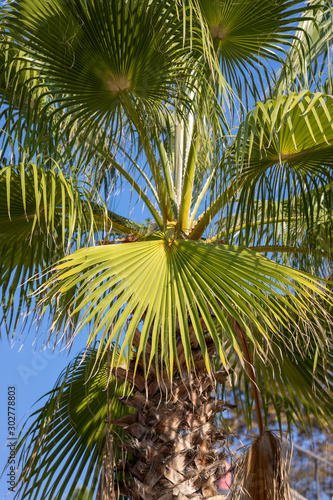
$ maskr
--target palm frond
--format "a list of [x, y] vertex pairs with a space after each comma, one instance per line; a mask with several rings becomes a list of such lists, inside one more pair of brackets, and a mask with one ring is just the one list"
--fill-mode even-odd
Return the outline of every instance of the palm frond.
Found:
[[[256, 376], [256, 382], [260, 391], [266, 424], [274, 427], [278, 425], [281, 431], [287, 427], [289, 432], [293, 424], [300, 429], [311, 429], [313, 417], [324, 427], [332, 426], [333, 410], [333, 377], [330, 370], [333, 360], [331, 353], [331, 338], [325, 343], [317, 342], [310, 337], [307, 342], [301, 340], [296, 333], [290, 332], [281, 337], [274, 337], [270, 346], [272, 354], [265, 360], [255, 354], [254, 365]], [[248, 376], [245, 370], [237, 368], [237, 361], [234, 362], [235, 374], [231, 374], [230, 378], [238, 411], [244, 415], [248, 428], [253, 427], [253, 419], [251, 413], [253, 409], [253, 399], [248, 382]]]
[[266, 431], [262, 436], [255, 439], [246, 452], [237, 462], [236, 467], [236, 472], [233, 479], [233, 498], [240, 500], [264, 500], [268, 498], [272, 500], [291, 500], [292, 497], [288, 481], [288, 461], [285, 459], [283, 449], [279, 440], [272, 432]]
[[[107, 211], [96, 194], [93, 200], [93, 190], [89, 191], [87, 185], [76, 178], [74, 172], [72, 177], [64, 176], [61, 169], [57, 166], [47, 171], [42, 164], [22, 164], [18, 166], [9, 165], [2, 168], [0, 172], [0, 264], [1, 276], [0, 283], [1, 291], [2, 323], [8, 334], [13, 332], [20, 319], [24, 321], [28, 318], [23, 315], [28, 313], [34, 303], [31, 294], [37, 285], [45, 282], [50, 271], [46, 269], [58, 258], [62, 257], [72, 248], [78, 248], [83, 244], [94, 240], [94, 236], [100, 232], [102, 238], [111, 228]], [[43, 272], [35, 282], [30, 280], [33, 276]]]
[[[177, 363], [177, 334], [181, 342], [187, 368], [193, 364], [189, 328], [191, 322], [208, 370], [211, 370], [206, 343], [214, 343], [217, 354], [223, 363], [227, 365], [227, 356], [224, 344], [232, 345], [242, 362], [243, 356], [237, 337], [229, 320], [230, 316], [238, 322], [246, 333], [249, 341], [265, 358], [272, 333], [276, 332], [278, 323], [287, 326], [294, 321], [295, 315], [311, 330], [313, 293], [323, 297], [324, 302], [331, 301], [319, 280], [296, 270], [274, 263], [249, 250], [185, 240], [173, 240], [171, 234], [157, 235], [143, 242], [80, 250], [62, 260], [56, 267], [48, 283], [40, 288], [40, 306], [46, 311], [46, 305], [57, 306], [53, 320], [56, 333], [63, 330], [64, 323], [71, 324], [76, 335], [87, 323], [92, 325], [89, 343], [100, 333], [102, 340], [107, 337], [117, 346], [121, 343], [121, 352], [129, 353], [136, 330], [142, 322], [142, 332], [138, 355], [145, 351], [148, 339], [153, 346], [150, 352], [150, 363], [158, 353], [165, 364], [170, 377]], [[73, 297], [67, 304], [61, 296], [71, 292]], [[324, 332], [312, 332], [317, 339], [325, 337]], [[108, 332], [117, 315], [113, 332], [110, 338]], [[325, 316], [325, 310], [318, 305], [317, 313]], [[254, 329], [260, 330], [260, 337], [253, 336]]]
[[294, 40], [299, 40], [303, 37], [308, 42], [304, 28], [301, 23], [302, 18], [312, 25], [315, 20], [314, 13], [299, 0], [280, 0], [273, 3], [269, 0], [245, 0], [241, 2], [233, 0], [198, 0], [202, 9], [209, 28], [214, 47], [219, 57], [222, 73], [227, 80], [237, 92], [241, 100], [245, 98], [246, 108], [251, 101], [260, 99], [270, 93], [273, 69], [268, 67], [270, 61], [277, 61], [282, 62], [289, 47], [293, 47]]
[[[296, 38], [292, 42], [288, 55], [284, 62], [283, 66], [277, 71], [278, 78], [273, 91], [274, 97], [288, 89], [297, 92], [306, 89], [313, 91], [322, 91], [322, 85], [331, 72], [331, 55], [333, 37], [332, 22], [332, 6], [330, 1], [323, 2], [318, 0], [314, 0], [308, 3], [312, 10], [313, 19], [309, 19], [309, 11], [302, 16], [308, 18], [300, 22], [299, 31]], [[331, 94], [333, 92], [325, 92]]]
[[189, 103], [182, 81], [191, 81], [189, 68], [197, 63], [196, 46], [198, 37], [192, 37], [192, 50], [189, 41], [183, 38], [183, 16], [178, 15], [173, 1], [154, 2], [133, 0], [124, 3], [92, 0], [85, 3], [75, 0], [68, 2], [53, 0], [46, 7], [44, 1], [11, 3], [11, 13], [7, 20], [8, 28], [16, 46], [23, 48], [33, 67], [47, 84], [42, 99], [35, 103], [35, 115], [32, 120], [40, 120], [43, 115], [40, 108], [50, 109], [45, 118], [67, 120], [68, 131], [78, 119], [82, 128], [99, 130], [103, 127], [114, 132], [125, 119], [124, 111], [129, 112], [127, 119], [132, 117], [127, 104], [131, 101], [137, 109], [142, 108], [145, 115], [166, 108], [166, 104], [174, 101], [175, 97]]
[[[240, 166], [238, 176], [239, 189], [224, 214], [224, 231], [227, 237], [237, 235], [237, 244], [249, 246], [266, 245], [289, 245], [292, 230], [299, 233], [301, 228], [310, 231], [325, 216], [330, 217], [329, 211], [322, 210], [321, 199], [330, 208], [331, 191], [327, 187], [332, 181], [333, 102], [331, 97], [320, 93], [314, 94], [305, 91], [298, 94], [281, 95], [278, 99], [257, 104], [240, 129], [235, 145], [235, 154]], [[266, 221], [270, 220], [283, 222], [268, 227]], [[246, 227], [245, 231], [239, 231], [239, 227]]]
[[107, 387], [109, 392], [109, 404], [113, 419], [129, 414], [132, 410], [122, 405], [118, 398], [128, 394], [128, 389], [125, 383], [116, 381], [111, 374], [108, 380], [108, 370], [106, 357], [98, 366], [98, 370], [92, 374], [96, 361], [96, 349], [91, 349], [79, 354], [60, 375], [53, 390], [40, 399], [41, 406], [25, 422], [20, 434], [18, 443], [19, 463], [22, 469], [18, 482], [15, 498], [25, 498], [29, 500], [44, 498], [58, 499], [71, 498], [77, 486], [81, 485], [80, 494], [87, 492], [89, 500], [93, 498], [96, 493], [102, 468], [103, 453], [106, 443], [107, 430], [113, 438], [115, 455], [124, 436], [122, 431], [106, 422], [108, 417], [107, 398]]

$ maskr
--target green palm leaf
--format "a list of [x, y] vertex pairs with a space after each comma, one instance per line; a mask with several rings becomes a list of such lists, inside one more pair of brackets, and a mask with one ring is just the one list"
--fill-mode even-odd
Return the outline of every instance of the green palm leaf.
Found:
[[[281, 430], [286, 419], [290, 432], [290, 424], [295, 423], [300, 429], [310, 427], [313, 416], [324, 427], [332, 425], [333, 411], [333, 377], [330, 369], [332, 365], [331, 344], [320, 348], [311, 338], [308, 343], [298, 342], [295, 350], [295, 338], [285, 336], [283, 341], [277, 337], [271, 345], [274, 354], [268, 363], [256, 356], [254, 363], [256, 374], [256, 379], [261, 395], [266, 419], [269, 419], [272, 404]], [[251, 391], [248, 382], [248, 375], [242, 368], [239, 372], [235, 365], [237, 376], [231, 376], [238, 410], [243, 409], [243, 413], [247, 419], [247, 425], [251, 427], [251, 409], [253, 405]], [[238, 396], [246, 393], [245, 399]]]
[[[63, 146], [62, 158], [87, 149], [90, 154], [95, 152], [96, 143], [104, 148], [107, 135], [112, 138], [109, 150], [124, 134], [129, 138], [127, 148], [130, 152], [136, 145], [138, 136], [144, 149], [158, 195], [160, 208], [164, 221], [173, 219], [171, 204], [149, 140], [149, 123], [165, 121], [160, 112], [168, 113], [170, 107], [183, 114], [191, 105], [191, 90], [206, 91], [209, 70], [204, 71], [203, 60], [204, 51], [199, 34], [200, 23], [193, 23], [190, 16], [184, 15], [189, 7], [184, 6], [185, 10], [176, 8], [174, 0], [156, 2], [132, 0], [128, 2], [92, 0], [88, 2], [53, 0], [46, 7], [43, 1], [37, 2], [25, 1], [11, 4], [12, 9], [7, 19], [8, 29], [14, 41], [15, 48], [24, 50], [33, 70], [37, 72], [43, 84], [43, 90], [30, 112], [24, 139], [25, 144], [33, 145], [40, 153], [44, 153], [45, 143], [34, 139], [44, 137], [40, 130], [56, 130], [52, 145], [48, 145], [48, 155], [56, 151], [59, 155], [59, 144]], [[42, 85], [38, 79], [30, 91], [31, 96]], [[15, 135], [19, 136], [19, 119], [15, 126]], [[205, 87], [199, 84], [205, 75]], [[13, 109], [8, 109], [8, 116], [12, 117]], [[184, 38], [187, 31], [192, 31], [192, 35]], [[116, 131], [122, 129], [122, 134], [118, 135]]]
[[[332, 198], [332, 188], [330, 184], [324, 188], [314, 189], [306, 195], [311, 199], [312, 213], [316, 214], [315, 219], [311, 224], [308, 218], [301, 217], [297, 209], [302, 204], [301, 195], [296, 196], [294, 200], [284, 200], [280, 203], [270, 201], [258, 202], [255, 216], [251, 221], [247, 219], [237, 226], [237, 214], [233, 217], [222, 217], [217, 225], [217, 235], [210, 241], [224, 240], [229, 233], [231, 242], [237, 245], [246, 243], [249, 248], [262, 253], [269, 254], [270, 258], [286, 265], [325, 277], [329, 276], [330, 263], [333, 257], [332, 250], [332, 214], [331, 210]], [[228, 232], [228, 224], [233, 226], [233, 233]], [[262, 217], [262, 206], [265, 214], [267, 218]]]
[[[294, 40], [299, 40], [298, 36], [303, 35], [304, 28], [301, 23], [302, 17], [312, 23], [313, 14], [310, 10], [304, 14], [304, 2], [297, 0], [280, 0], [273, 3], [269, 0], [244, 0], [240, 2], [236, 0], [198, 0], [202, 9], [210, 31], [214, 47], [220, 59], [222, 72], [229, 83], [233, 82], [241, 99], [249, 94], [253, 99], [259, 99], [271, 87], [271, 76], [267, 69], [267, 64], [270, 60], [281, 61], [286, 49], [292, 45]], [[251, 84], [247, 85], [250, 79]], [[291, 33], [296, 31], [296, 35]]]
[[[235, 144], [236, 160], [240, 166], [238, 176], [240, 188], [236, 199], [231, 201], [225, 225], [226, 231], [234, 235], [241, 225], [247, 229], [239, 234], [238, 244], [243, 245], [286, 245], [292, 229], [297, 232], [299, 225], [309, 231], [324, 214], [316, 200], [323, 196], [326, 198], [326, 206], [331, 206], [331, 193], [327, 187], [332, 179], [333, 99], [320, 93], [314, 94], [305, 91], [298, 94], [281, 95], [278, 99], [257, 104], [253, 112], [249, 113], [245, 122], [240, 129]], [[283, 234], [278, 223], [274, 225], [272, 231], [267, 231], [271, 236], [269, 242], [261, 238], [267, 228], [268, 220], [284, 222], [289, 230]]]
[[77, 488], [74, 492], [73, 496], [72, 496], [71, 500], [89, 500], [89, 490], [87, 491], [86, 489], [85, 493], [82, 493], [82, 489], [81, 488]]
[[[61, 295], [73, 291], [72, 300], [66, 305], [75, 319], [75, 334], [86, 324], [93, 324], [89, 343], [100, 333], [103, 341], [107, 336], [109, 342], [114, 341], [116, 346], [122, 345], [121, 352], [129, 354], [135, 332], [142, 322], [140, 345], [137, 358], [144, 351], [148, 340], [152, 345], [150, 359], [161, 357], [170, 376], [177, 365], [176, 338], [181, 339], [187, 366], [192, 366], [189, 321], [193, 325], [196, 337], [209, 371], [210, 367], [206, 343], [213, 341], [220, 360], [227, 364], [226, 345], [232, 345], [243, 362], [243, 354], [236, 334], [230, 322], [230, 317], [234, 318], [245, 331], [249, 341], [265, 357], [269, 349], [270, 337], [278, 332], [277, 324], [283, 324], [288, 329], [296, 317], [311, 330], [312, 305], [315, 293], [327, 300], [324, 289], [318, 279], [275, 263], [249, 250], [185, 240], [174, 240], [168, 235], [157, 235], [151, 241], [106, 247], [93, 247], [78, 251], [61, 261], [55, 269], [55, 273], [46, 285], [40, 289], [42, 296], [39, 303], [43, 308], [54, 301], [62, 303]], [[63, 321], [63, 306], [62, 312], [54, 317], [53, 325]], [[317, 339], [323, 342], [324, 332], [312, 332]], [[260, 332], [260, 336], [253, 336], [254, 328]], [[114, 322], [113, 333], [109, 336], [109, 330]], [[205, 322], [203, 330], [200, 318]]]
[[[283, 65], [278, 72], [278, 79], [274, 89], [273, 95], [276, 96], [287, 88], [294, 91], [299, 91], [305, 89], [312, 89], [321, 90], [323, 81], [331, 73], [330, 51], [333, 39], [332, 18], [332, 6], [330, 1], [322, 2], [315, 0], [308, 4], [313, 7], [313, 20], [306, 19], [300, 22], [299, 28], [301, 29], [293, 41], [286, 59]], [[309, 17], [310, 12], [306, 12], [302, 17]]]
[[[22, 164], [18, 166], [7, 166], [0, 170], [0, 279], [2, 309], [3, 313], [2, 321], [8, 334], [13, 332], [22, 314], [28, 313], [33, 304], [30, 294], [38, 284], [45, 281], [49, 273], [47, 269], [54, 261], [54, 259], [63, 257], [73, 246], [77, 248], [94, 238], [95, 233], [105, 230], [105, 222], [110, 223], [106, 211], [101, 208], [98, 197], [92, 202], [92, 194], [87, 190], [88, 186], [74, 177], [64, 176], [60, 168], [46, 170], [44, 165]], [[35, 283], [28, 279], [42, 271], [44, 272]]]
[[[275, 0], [159, 0], [13, 0], [0, 11], [0, 89], [1, 155], [13, 154], [11, 164], [0, 171], [0, 283], [6, 331], [16, 326], [24, 309], [48, 315], [52, 326], [49, 340], [70, 339], [90, 326], [89, 348], [61, 376], [43, 408], [38, 409], [20, 436], [21, 463], [28, 463], [21, 475], [18, 495], [30, 499], [72, 497], [79, 486], [91, 497], [109, 489], [106, 468], [111, 439], [106, 389], [111, 368], [121, 365], [120, 373], [149, 397], [172, 377], [192, 380], [202, 371], [216, 372], [214, 365], [240, 369], [240, 385], [245, 387], [245, 414], [251, 415], [253, 395], [261, 436], [263, 432], [259, 387], [265, 407], [273, 403], [279, 419], [281, 405], [290, 421], [302, 425], [312, 412], [323, 424], [333, 416], [332, 397], [331, 283], [322, 279], [331, 273], [333, 96], [314, 91], [323, 85], [331, 44], [331, 1]], [[106, 209], [118, 176], [125, 180], [155, 219], [145, 227]], [[111, 378], [113, 417], [122, 415], [117, 398], [125, 388]], [[138, 498], [145, 489], [134, 479], [132, 493]], [[302, 272], [315, 264], [319, 277]], [[147, 373], [157, 373], [150, 388]], [[105, 187], [105, 204], [100, 201], [101, 187]], [[218, 229], [208, 240], [209, 225]], [[254, 250], [273, 255], [271, 261]], [[280, 94], [281, 88], [300, 92]], [[120, 436], [111, 428], [115, 443]], [[29, 279], [42, 270], [36, 282]], [[238, 133], [231, 135], [237, 119]], [[284, 65], [277, 77], [277, 63]]]
[[[190, 75], [191, 57], [188, 42], [183, 43], [183, 21], [175, 9], [173, 1], [154, 2], [133, 0], [126, 2], [91, 0], [85, 3], [75, 0], [68, 2], [53, 0], [49, 2], [24, 0], [24, 2], [12, 4], [12, 11], [8, 24], [19, 45], [23, 45], [39, 74], [46, 80], [48, 87], [47, 92], [54, 104], [96, 129], [96, 120], [113, 130], [112, 119], [116, 125], [121, 120], [123, 106], [127, 111], [130, 100], [137, 106], [158, 110], [164, 103], [172, 101], [179, 91], [179, 99], [186, 98], [181, 85]], [[179, 81], [179, 85], [175, 88], [174, 81]]]
[[[53, 148], [57, 141], [52, 134], [48, 121], [49, 111], [43, 120], [40, 113], [44, 113], [42, 107], [46, 105], [45, 92], [47, 90], [45, 82], [33, 67], [31, 58], [28, 57], [24, 47], [19, 48], [14, 42], [8, 29], [8, 16], [11, 10], [10, 5], [5, 4], [0, 7], [0, 19], [1, 23], [0, 34], [0, 95], [1, 145], [1, 155], [5, 158], [11, 151], [13, 163], [18, 163], [27, 159], [28, 151], [35, 160], [34, 153], [38, 147], [44, 152]], [[30, 142], [28, 141], [27, 132], [31, 126], [31, 115], [35, 105], [37, 106], [37, 112], [40, 116], [40, 122], [34, 123], [33, 132], [29, 136]]]
[[109, 401], [112, 418], [119, 418], [134, 411], [121, 404], [118, 398], [128, 394], [127, 386], [122, 382], [116, 381], [112, 374], [108, 384], [108, 371], [106, 357], [98, 366], [98, 370], [94, 371], [96, 360], [96, 350], [92, 349], [78, 355], [60, 375], [53, 390], [42, 398], [42, 405], [26, 421], [20, 434], [18, 443], [19, 461], [24, 467], [19, 478], [15, 497], [30, 499], [49, 498], [60, 500], [64, 498], [71, 498], [77, 486], [81, 486], [80, 493], [84, 494], [88, 489], [90, 499], [94, 498], [98, 485], [108, 427], [114, 442], [115, 454], [119, 443], [124, 439], [123, 432], [114, 426], [105, 422], [108, 418], [107, 401], [107, 385], [109, 389]]

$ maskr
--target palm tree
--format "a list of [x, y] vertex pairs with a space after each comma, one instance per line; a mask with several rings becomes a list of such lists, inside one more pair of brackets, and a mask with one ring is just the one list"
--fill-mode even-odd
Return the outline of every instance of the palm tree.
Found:
[[[3, 165], [0, 180], [0, 236], [3, 325], [10, 332], [22, 325], [22, 311], [48, 314], [52, 321], [50, 340], [69, 342], [88, 324], [91, 330], [84, 362], [69, 367], [21, 440], [22, 461], [26, 463], [19, 491], [27, 498], [63, 498], [70, 480], [69, 499], [84, 476], [80, 494], [107, 500], [116, 494], [136, 499], [211, 498], [217, 495], [216, 481], [223, 473], [224, 452], [215, 447], [225, 434], [215, 429], [214, 416], [231, 405], [218, 397], [218, 385], [234, 377], [235, 370], [245, 382], [248, 424], [254, 407], [260, 432], [239, 469], [240, 481], [235, 484], [235, 495], [241, 498], [266, 499], [289, 498], [279, 439], [265, 426], [268, 407], [273, 404], [279, 419], [282, 407], [289, 421], [304, 426], [312, 413], [323, 424], [332, 422], [331, 300], [329, 283], [331, 223], [332, 105], [329, 57], [332, 30], [330, 2], [287, 0], [200, 1], [150, 0], [18, 0], [2, 7], [0, 80]], [[132, 190], [150, 215], [140, 223], [111, 211], [112, 196], [120, 182]], [[86, 380], [96, 385], [82, 398]], [[106, 386], [104, 401], [89, 401], [100, 393]]]

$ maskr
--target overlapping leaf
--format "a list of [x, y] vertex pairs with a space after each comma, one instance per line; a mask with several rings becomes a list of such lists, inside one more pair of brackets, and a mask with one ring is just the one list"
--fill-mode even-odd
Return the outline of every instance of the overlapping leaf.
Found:
[[[233, 234], [243, 226], [246, 231], [238, 233], [238, 240], [241, 245], [287, 245], [292, 231], [298, 232], [300, 228], [311, 231], [325, 213], [322, 209], [323, 202], [330, 211], [331, 203], [331, 192], [328, 188], [332, 179], [333, 125], [333, 101], [331, 97], [305, 91], [298, 94], [281, 95], [278, 99], [257, 104], [253, 112], [249, 113], [244, 125], [240, 128], [235, 147], [240, 167], [238, 176], [240, 188], [237, 199], [230, 204], [229, 219], [225, 224], [226, 230]], [[273, 230], [267, 230], [267, 221], [277, 222], [271, 226]], [[269, 242], [262, 237], [265, 230], [270, 235]], [[288, 230], [281, 233], [281, 221]], [[326, 208], [326, 215], [330, 215]]]
[[311, 225], [308, 219], [298, 213], [296, 207], [301, 205], [299, 195], [293, 204], [287, 199], [279, 203], [266, 201], [262, 203], [266, 217], [262, 217], [261, 207], [259, 203], [254, 218], [250, 221], [245, 221], [237, 226], [236, 217], [227, 217], [219, 220], [217, 235], [212, 241], [223, 240], [229, 232], [228, 225], [232, 227], [232, 241], [237, 245], [245, 242], [249, 247], [262, 253], [269, 254], [270, 258], [279, 262], [301, 270], [325, 277], [331, 275], [329, 271], [333, 256], [332, 251], [332, 212], [331, 207], [333, 194], [331, 185], [327, 185], [324, 189], [314, 190], [307, 195], [313, 198], [311, 202], [313, 213], [317, 215]]
[[8, 24], [19, 46], [23, 46], [40, 76], [45, 79], [48, 87], [46, 91], [58, 108], [66, 109], [71, 117], [79, 118], [82, 128], [82, 119], [93, 128], [104, 125], [113, 131], [120, 122], [123, 108], [128, 111], [131, 102], [146, 107], [152, 111], [158, 109], [177, 95], [181, 99], [186, 97], [182, 83], [189, 77], [192, 57], [188, 40], [184, 41], [183, 32], [183, 20], [172, 1], [154, 2], [133, 0], [126, 2], [91, 0], [87, 2], [54, 0], [48, 2], [26, 0], [18, 3], [12, 2], [12, 12]]
[[[271, 345], [276, 357], [272, 357], [269, 363], [264, 362], [257, 357], [254, 362], [257, 377], [256, 381], [260, 390], [266, 419], [270, 419], [270, 410], [273, 404], [275, 414], [281, 430], [287, 421], [289, 427], [293, 422], [300, 428], [310, 428], [313, 417], [323, 426], [332, 426], [333, 410], [333, 378], [331, 368], [333, 360], [331, 353], [331, 342], [326, 346], [320, 346], [310, 338], [308, 343], [300, 342], [295, 349], [295, 339], [286, 337], [282, 343], [277, 337]], [[251, 402], [252, 398], [246, 372], [236, 368], [237, 376], [232, 378], [236, 403], [247, 419], [247, 425], [251, 427]]]
[[[5, 158], [10, 152], [15, 162], [23, 161], [29, 151], [32, 158], [37, 148], [44, 152], [55, 147], [55, 138], [52, 134], [48, 121], [47, 112], [42, 121], [43, 108], [47, 102], [44, 96], [46, 88], [44, 80], [34, 69], [31, 61], [23, 47], [19, 48], [14, 42], [8, 31], [8, 15], [10, 11], [10, 6], [6, 4], [0, 7], [0, 88], [1, 158]], [[36, 105], [40, 120], [32, 125], [31, 121], [34, 107]], [[31, 126], [35, 130], [27, 136], [27, 131]]]
[[107, 384], [109, 389], [109, 403], [113, 419], [129, 414], [132, 410], [122, 405], [118, 399], [129, 392], [123, 382], [117, 382], [113, 376], [108, 380], [107, 362], [106, 357], [98, 366], [98, 370], [92, 377], [92, 371], [96, 358], [96, 349], [90, 349], [82, 362], [82, 352], [72, 361], [59, 377], [53, 390], [40, 399], [40, 406], [25, 423], [19, 438], [18, 448], [20, 464], [26, 464], [19, 477], [16, 498], [34, 499], [49, 498], [60, 500], [64, 498], [71, 498], [77, 486], [81, 486], [80, 492], [82, 496], [88, 488], [89, 499], [95, 498], [101, 469], [106, 437], [107, 426], [113, 438], [115, 454], [119, 448], [119, 444], [124, 437], [121, 430], [105, 423], [108, 417], [107, 402]]
[[255, 1], [245, 0], [241, 3], [233, 0], [217, 0], [213, 1], [199, 0], [206, 18], [214, 41], [219, 47], [223, 59], [228, 59], [236, 64], [241, 60], [258, 60], [258, 56], [272, 58], [276, 57], [275, 50], [282, 45], [290, 45], [293, 39], [290, 35], [291, 28], [295, 26], [304, 11], [304, 4], [297, 0], [280, 0], [272, 4], [269, 0]]
[[301, 30], [293, 41], [286, 59], [277, 73], [278, 77], [273, 93], [275, 97], [286, 89], [297, 91], [308, 89], [313, 91], [322, 89], [323, 82], [331, 72], [331, 68], [330, 53], [333, 39], [332, 18], [332, 5], [330, 0], [323, 2], [319, 0], [310, 1], [308, 5], [314, 9], [306, 13], [302, 16], [308, 19], [310, 12], [313, 16], [313, 20], [309, 19], [300, 22], [299, 26]]
[[[55, 273], [47, 284], [40, 289], [41, 296], [40, 303], [43, 307], [55, 300], [62, 304], [61, 295], [73, 290], [73, 299], [66, 305], [75, 317], [75, 334], [86, 324], [92, 323], [90, 342], [98, 335], [122, 345], [121, 352], [129, 352], [136, 329], [141, 326], [141, 339], [138, 353], [145, 349], [148, 338], [152, 346], [150, 360], [162, 358], [171, 377], [177, 362], [176, 335], [181, 338], [188, 368], [192, 365], [189, 332], [189, 321], [193, 326], [208, 369], [210, 368], [205, 339], [206, 335], [214, 341], [217, 353], [223, 363], [227, 363], [224, 343], [232, 345], [242, 362], [243, 354], [229, 318], [233, 318], [242, 326], [249, 340], [265, 358], [272, 333], [279, 333], [279, 323], [288, 329], [295, 318], [306, 325], [318, 341], [323, 341], [323, 332], [311, 328], [315, 292], [329, 303], [330, 299], [318, 279], [287, 267], [281, 266], [249, 250], [185, 240], [173, 240], [160, 234], [153, 240], [129, 244], [79, 250], [58, 264]], [[64, 303], [59, 314], [61, 329], [63, 318]], [[108, 332], [114, 322], [113, 334], [109, 337]], [[260, 336], [253, 336], [254, 329], [260, 331]], [[56, 328], [58, 318], [56, 313], [53, 324]], [[200, 317], [204, 320], [205, 328], [201, 328]], [[323, 313], [318, 303], [317, 315]]]
[[[287, 80], [300, 70], [294, 53], [303, 57], [300, 71], [306, 71], [305, 56], [310, 53], [311, 76], [326, 58], [321, 33], [329, 42], [331, 33], [329, 1], [306, 3], [302, 0], [212, 0], [115, 1], [111, 0], [15, 0], [8, 6], [1, 34], [5, 42], [0, 48], [0, 91], [3, 96], [0, 120], [4, 127], [2, 146], [21, 156], [62, 158], [68, 172], [72, 163], [88, 172], [88, 160], [97, 173], [112, 164], [140, 196], [153, 193], [161, 212], [145, 201], [160, 229], [167, 225], [167, 234], [156, 234], [141, 242], [85, 248], [68, 256], [42, 278], [39, 305], [54, 316], [54, 330], [62, 337], [70, 327], [77, 333], [89, 323], [92, 327], [90, 342], [96, 337], [113, 342], [128, 356], [138, 327], [141, 332], [136, 358], [165, 365], [170, 376], [177, 367], [180, 339], [188, 368], [193, 365], [191, 345], [194, 332], [209, 371], [211, 367], [207, 344], [213, 340], [219, 361], [227, 365], [231, 350], [244, 365], [244, 357], [234, 325], [236, 320], [243, 329], [254, 357], [264, 402], [272, 401], [277, 411], [282, 401], [291, 418], [302, 421], [302, 411], [312, 412], [323, 421], [332, 415], [331, 392], [330, 320], [327, 312], [332, 306], [325, 283], [300, 271], [301, 261], [293, 261], [294, 268], [280, 266], [249, 250], [223, 245], [223, 241], [252, 246], [296, 244], [306, 243], [308, 252], [331, 252], [332, 160], [332, 97], [307, 92], [277, 96], [275, 100], [258, 103], [240, 127], [229, 165], [215, 176], [216, 166], [224, 155], [228, 137], [218, 141], [223, 113], [212, 113], [225, 93], [215, 82], [227, 76], [235, 85], [240, 97], [262, 98], [261, 93], [273, 95], [275, 79], [270, 82], [268, 61], [277, 62], [289, 46]], [[79, 246], [84, 235], [92, 237], [98, 218], [89, 194], [75, 181], [50, 168], [31, 167], [5, 168], [0, 179], [0, 239], [3, 306], [8, 328], [18, 320], [13, 307], [17, 284], [64, 256], [72, 241]], [[96, 481], [94, 474], [100, 464], [103, 441], [79, 400], [80, 391], [72, 393], [65, 388], [54, 394], [28, 431], [36, 440], [23, 459], [38, 452], [45, 467], [28, 470], [23, 490], [31, 498], [61, 498], [66, 482], [74, 478], [72, 490], [78, 484], [85, 464], [88, 460], [86, 481]], [[190, 237], [199, 240], [219, 211], [223, 217], [223, 236], [218, 245], [182, 240], [190, 208], [201, 209], [209, 186], [213, 185], [210, 207], [195, 223]], [[160, 118], [170, 104], [204, 123], [206, 133], [198, 138], [201, 128], [183, 127], [183, 151], [173, 140], [174, 114]], [[174, 184], [166, 178], [174, 166], [167, 165], [182, 153], [186, 168], [178, 169], [178, 202], [182, 197], [181, 228], [177, 228], [178, 213], [172, 205]], [[112, 229], [129, 234], [128, 241], [146, 233], [141, 226], [116, 215]], [[116, 165], [120, 149], [133, 166], [142, 153], [151, 171], [135, 166], [138, 177], [130, 177], [127, 165]], [[94, 400], [95, 385], [88, 397], [101, 419], [103, 403]], [[28, 295], [32, 288], [31, 282], [21, 288], [19, 313]], [[241, 109], [236, 101], [227, 113], [230, 123]], [[221, 69], [210, 59], [212, 44], [220, 57]], [[79, 432], [72, 433], [71, 422], [78, 422]], [[65, 412], [72, 398], [76, 409]], [[213, 144], [203, 147], [203, 135]], [[306, 82], [306, 75], [300, 74], [297, 82]], [[94, 355], [101, 355], [104, 343]], [[53, 435], [60, 440], [54, 447]], [[61, 409], [53, 416], [57, 403]], [[211, 86], [211, 72], [216, 79]]]
[[2, 322], [7, 332], [12, 334], [21, 315], [28, 312], [32, 304], [30, 294], [38, 284], [29, 278], [40, 272], [46, 273], [38, 278], [44, 282], [48, 274], [47, 268], [57, 259], [61, 258], [73, 247], [79, 248], [84, 242], [92, 240], [96, 231], [104, 229], [107, 218], [100, 205], [92, 202], [91, 194], [87, 191], [87, 187], [74, 177], [70, 178], [64, 176], [58, 167], [47, 171], [43, 165], [30, 164], [4, 167], [0, 172], [0, 280], [2, 309], [3, 313]]
[[214, 47], [220, 58], [222, 72], [228, 82], [233, 83], [241, 99], [248, 95], [252, 99], [258, 99], [267, 92], [271, 85], [271, 76], [266, 67], [270, 60], [279, 60], [285, 50], [292, 45], [294, 40], [299, 40], [299, 44], [304, 51], [304, 29], [301, 23], [303, 13], [309, 24], [313, 23], [313, 12], [305, 10], [304, 2], [297, 0], [280, 0], [273, 3], [269, 0], [244, 0], [240, 2], [236, 0], [198, 0], [208, 24]]

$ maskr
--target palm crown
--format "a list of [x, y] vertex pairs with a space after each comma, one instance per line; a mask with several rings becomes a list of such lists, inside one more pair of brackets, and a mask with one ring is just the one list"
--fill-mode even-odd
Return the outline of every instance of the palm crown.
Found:
[[[326, 79], [331, 33], [330, 2], [276, 1], [185, 1], [49, 0], [19, 0], [3, 8], [1, 67], [3, 168], [0, 179], [0, 210], [1, 280], [4, 316], [3, 325], [9, 330], [17, 327], [23, 308], [48, 311], [52, 318], [52, 335], [69, 339], [87, 325], [92, 325], [89, 345], [98, 340], [94, 353], [96, 360], [107, 353], [109, 376], [131, 381], [134, 412], [113, 424], [127, 428], [146, 418], [138, 393], [145, 394], [158, 416], [156, 391], [181, 393], [182, 384], [188, 384], [189, 402], [200, 394], [207, 405], [214, 385], [204, 377], [221, 382], [236, 368], [242, 378], [250, 379], [262, 439], [268, 440], [261, 412], [272, 402], [280, 419], [281, 403], [290, 421], [305, 425], [304, 414], [314, 413], [321, 422], [329, 422], [332, 415], [331, 332], [329, 282], [331, 223], [332, 102], [330, 78]], [[109, 199], [120, 179], [135, 192], [150, 214], [149, 222], [139, 223], [112, 211]], [[136, 485], [139, 472], [135, 472], [128, 466], [134, 482], [128, 490], [118, 476], [124, 495], [149, 499], [153, 493]], [[196, 485], [198, 498], [214, 496], [213, 484], [219, 473], [216, 467], [207, 481]], [[93, 457], [105, 476], [106, 465], [102, 453]], [[281, 486], [269, 498], [287, 498], [288, 492]], [[203, 390], [193, 389], [191, 381], [196, 374]], [[13, 300], [16, 286], [21, 281], [20, 301]], [[131, 453], [140, 462], [146, 450]], [[110, 427], [101, 448], [107, 450]], [[215, 432], [211, 429], [207, 439], [213, 445]], [[36, 281], [24, 281], [42, 270]], [[59, 466], [54, 452], [53, 475]], [[33, 499], [37, 488], [33, 487], [28, 492]], [[210, 419], [222, 408], [216, 405]], [[180, 418], [177, 431], [185, 430]], [[219, 461], [215, 456], [204, 467]], [[154, 444], [162, 455], [160, 442]], [[55, 494], [62, 495], [65, 484]], [[172, 481], [164, 471], [164, 480]]]

